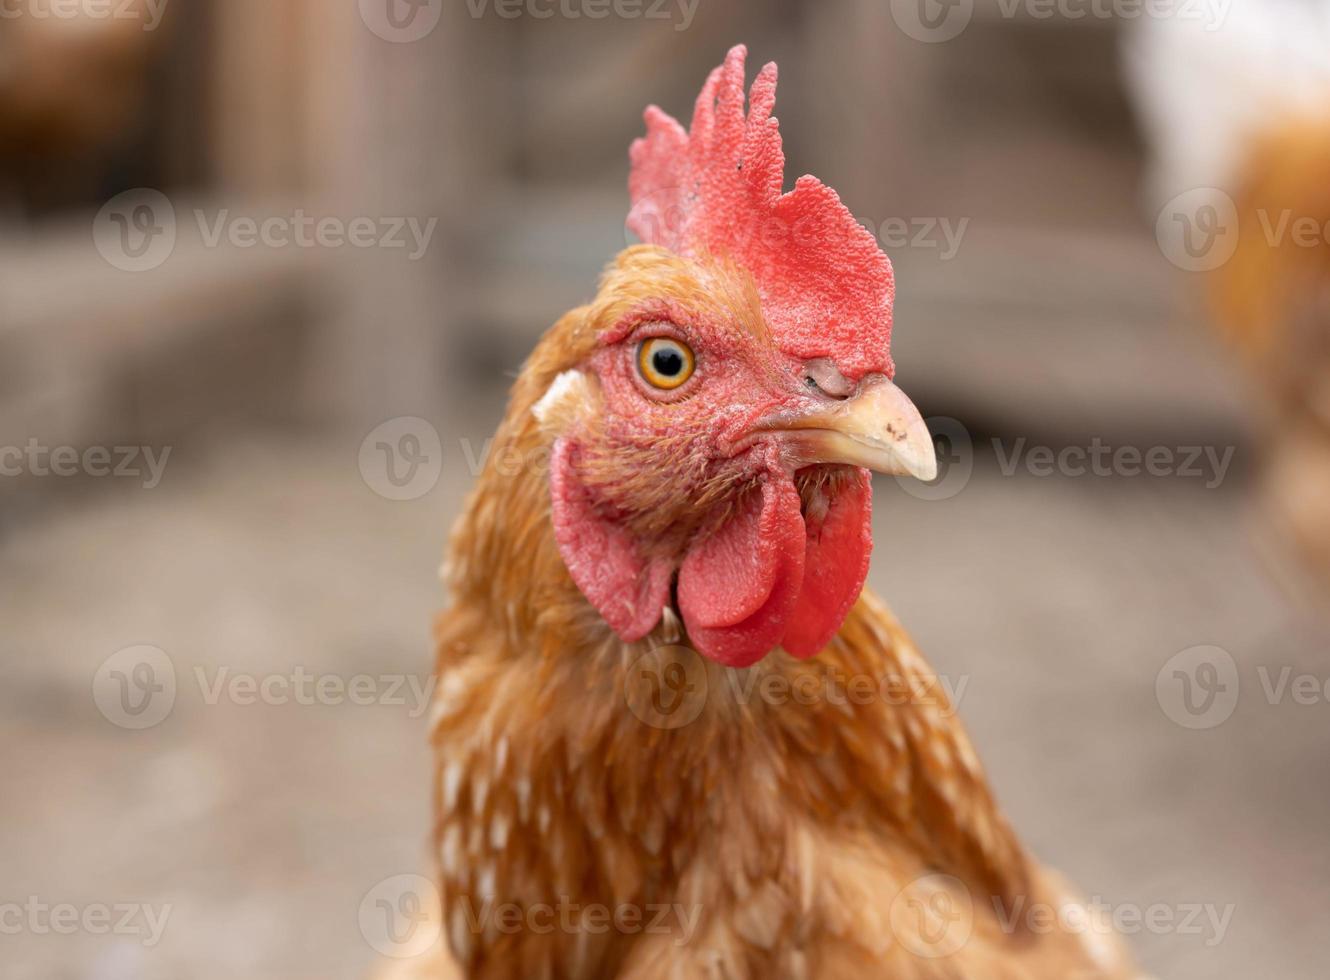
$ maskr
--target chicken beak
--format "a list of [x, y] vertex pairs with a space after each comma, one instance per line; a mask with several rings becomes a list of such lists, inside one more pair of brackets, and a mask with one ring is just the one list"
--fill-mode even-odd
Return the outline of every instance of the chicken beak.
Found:
[[840, 464], [863, 467], [886, 475], [910, 475], [927, 482], [937, 476], [937, 465], [933, 440], [917, 408], [897, 386], [885, 377], [877, 375], [866, 378], [852, 397], [807, 412], [782, 414], [772, 418], [764, 428], [781, 431], [797, 465]]

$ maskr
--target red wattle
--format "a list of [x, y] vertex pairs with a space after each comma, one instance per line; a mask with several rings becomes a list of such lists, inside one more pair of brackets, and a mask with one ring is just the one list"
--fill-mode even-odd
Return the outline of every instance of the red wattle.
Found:
[[806, 539], [798, 492], [789, 477], [772, 476], [763, 485], [760, 494], [751, 494], [740, 512], [714, 534], [690, 550], [680, 569], [678, 583], [679, 607], [691, 641], [702, 654], [726, 666], [745, 667], [755, 663], [781, 643], [803, 583]]
[[574, 468], [575, 445], [565, 438], [556, 442], [551, 458], [551, 505], [555, 535], [562, 557], [576, 585], [614, 631], [625, 641], [632, 642], [647, 636], [658, 623], [668, 598], [672, 569], [667, 561], [644, 561], [626, 529], [598, 512]]
[[[689, 550], [678, 573], [678, 605], [691, 641], [700, 653], [725, 666], [748, 667], [780, 646], [799, 659], [815, 656], [833, 638], [864, 587], [871, 551], [871, 484], [866, 470], [841, 484], [827, 501], [825, 513], [815, 504], [806, 522], [794, 481], [788, 475], [771, 474], [722, 528]], [[552, 519], [561, 554], [577, 586], [620, 638], [632, 642], [647, 636], [655, 627], [669, 598], [672, 563], [645, 559], [622, 524], [599, 509], [575, 470], [576, 447], [570, 440], [558, 440], [551, 458]]]
[[793, 656], [804, 660], [821, 651], [837, 633], [860, 594], [867, 576], [872, 548], [871, 525], [871, 481], [867, 471], [859, 470], [852, 481], [837, 489], [826, 514], [821, 520], [808, 519], [803, 584], [781, 645]]

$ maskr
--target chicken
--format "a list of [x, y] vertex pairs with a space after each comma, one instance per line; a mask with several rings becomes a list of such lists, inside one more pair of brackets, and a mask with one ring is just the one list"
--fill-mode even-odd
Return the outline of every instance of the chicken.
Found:
[[487, 465], [454, 531], [446, 576], [453, 601], [437, 623], [438, 681], [432, 735], [437, 754], [435, 839], [444, 941], [433, 959], [405, 964], [403, 977], [548, 978], [1108, 978], [1132, 976], [1113, 935], [1025, 852], [992, 800], [977, 758], [939, 683], [887, 608], [863, 590], [871, 548], [869, 471], [933, 477], [933, 443], [918, 412], [894, 384], [889, 350], [894, 283], [889, 261], [830, 189], [808, 176], [782, 196], [783, 154], [774, 109], [776, 66], [761, 70], [745, 113], [745, 48], [735, 48], [705, 84], [689, 133], [654, 106], [646, 112], [648, 135], [632, 147], [632, 226], [643, 240], [612, 262], [593, 302], [564, 316], [540, 342], [518, 379]]
[[1199, 256], [1203, 285], [1217, 326], [1253, 382], [1258, 410], [1250, 414], [1261, 428], [1260, 500], [1273, 525], [1285, 532], [1324, 586], [1330, 583], [1330, 422], [1330, 96], [1330, 0], [1308, 0], [1304, 3], [1238, 5], [1211, 29], [1189, 18], [1146, 18], [1136, 25], [1127, 50], [1128, 74], [1154, 157], [1152, 185], [1158, 200], [1208, 189], [1211, 220], [1196, 223], [1202, 242], [1210, 229], [1209, 252]]
[[1295, 543], [1300, 557], [1325, 587], [1330, 586], [1330, 492], [1330, 95], [1329, 91], [1322, 114], [1283, 121], [1253, 145], [1234, 195], [1239, 224], [1234, 255], [1211, 275], [1211, 294], [1216, 317], [1263, 393], [1266, 408], [1261, 421], [1268, 430], [1259, 493], [1272, 522]]

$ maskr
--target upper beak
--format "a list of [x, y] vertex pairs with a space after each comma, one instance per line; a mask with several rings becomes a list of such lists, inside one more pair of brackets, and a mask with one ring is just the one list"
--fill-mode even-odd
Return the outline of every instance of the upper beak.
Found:
[[933, 440], [917, 408], [895, 384], [880, 374], [864, 378], [853, 397], [804, 412], [784, 412], [769, 419], [761, 428], [786, 433], [789, 447], [799, 465], [838, 464], [858, 466], [889, 475], [910, 475], [927, 482], [938, 475]]

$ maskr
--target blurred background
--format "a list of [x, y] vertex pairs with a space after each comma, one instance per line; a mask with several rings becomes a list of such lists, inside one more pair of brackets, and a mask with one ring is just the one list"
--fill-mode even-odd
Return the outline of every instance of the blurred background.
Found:
[[949, 462], [933, 487], [879, 481], [872, 580], [952, 687], [1001, 800], [1032, 849], [1112, 909], [1165, 910], [1129, 937], [1146, 968], [1162, 978], [1323, 977], [1318, 931], [1330, 911], [1330, 680], [1325, 611], [1330, 545], [1330, 116], [1324, 3], [961, 0], [949, 6], [901, 0], [614, 0], [8, 0], [0, 6], [0, 545], [0, 958], [7, 978], [358, 978], [379, 956], [360, 910], [382, 880], [429, 868], [426, 707], [442, 545], [523, 358], [543, 329], [593, 293], [599, 268], [625, 244], [627, 150], [651, 101], [687, 121], [698, 86], [734, 42], [779, 65], [788, 179], [816, 172], [878, 236], [897, 267], [897, 379], [925, 410]]

